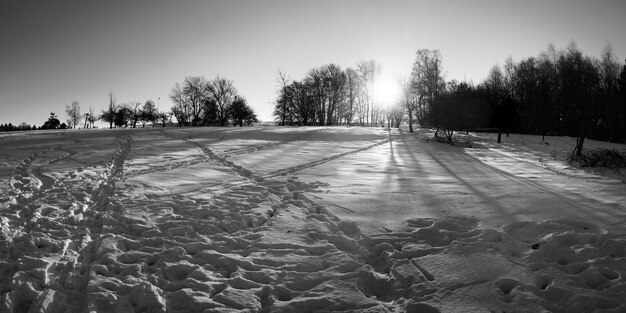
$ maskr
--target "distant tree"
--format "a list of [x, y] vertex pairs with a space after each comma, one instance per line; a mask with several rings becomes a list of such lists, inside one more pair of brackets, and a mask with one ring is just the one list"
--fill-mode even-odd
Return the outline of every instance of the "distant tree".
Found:
[[625, 63], [622, 67], [619, 77], [618, 82], [618, 95], [616, 103], [617, 121], [619, 126], [617, 132], [622, 140], [626, 140], [626, 60]]
[[542, 112], [538, 105], [539, 103], [538, 97], [539, 93], [538, 86], [539, 81], [536, 60], [534, 57], [530, 57], [516, 64], [513, 81], [514, 81], [515, 98], [520, 104], [520, 114], [522, 121], [521, 129], [523, 132], [534, 133], [539, 133], [539, 129], [537, 121], [540, 121], [539, 116]]
[[[487, 91], [491, 99], [492, 103], [495, 103], [499, 106], [501, 106], [508, 102], [503, 101], [508, 96], [506, 89], [505, 77], [498, 65], [494, 65], [491, 69], [487, 78], [484, 84]], [[499, 120], [497, 124], [498, 128], [498, 132], [497, 143], [501, 143], [501, 135], [506, 123], [501, 123]], [[502, 114], [497, 114], [497, 119], [503, 119], [506, 117]], [[504, 109], [499, 108], [498, 112], [504, 113]]]
[[56, 129], [60, 127], [61, 123], [54, 112], [51, 112], [49, 117], [47, 121], [46, 120], [42, 126], [42, 129]]
[[387, 127], [392, 128], [390, 127], [399, 128], [402, 122], [404, 115], [404, 107], [402, 104], [399, 103], [397, 104], [387, 108], [386, 113], [385, 111], [388, 123]]
[[357, 114], [359, 122], [362, 126], [371, 126], [376, 123], [371, 119], [374, 111], [373, 104], [373, 87], [376, 76], [380, 69], [380, 65], [374, 60], [362, 60], [357, 63], [355, 70], [360, 88], [359, 89], [360, 92], [357, 95], [357, 106], [355, 112]]
[[409, 127], [409, 132], [413, 133], [414, 113], [416, 107], [415, 96], [414, 98], [415, 93], [412, 89], [412, 87], [409, 80], [405, 78], [401, 79], [402, 94], [402, 98], [401, 103], [407, 114]]
[[[437, 50], [422, 49], [417, 51], [415, 60], [413, 66], [410, 79], [412, 87], [419, 96], [418, 115], [418, 121], [423, 125], [428, 125], [432, 123], [432, 118], [429, 116], [433, 109], [437, 98], [445, 89], [445, 82], [443, 76], [442, 58], [440, 52]], [[439, 103], [445, 103], [447, 106], [448, 100]]]
[[435, 98], [432, 104], [431, 115], [431, 124], [436, 128], [435, 135], [436, 138], [441, 131], [449, 143], [452, 144], [453, 142], [452, 138], [455, 130], [459, 130], [463, 127], [462, 116], [463, 107], [462, 104], [461, 97], [454, 93], [444, 93], [446, 94], [441, 94]]
[[141, 108], [141, 102], [139, 101], [130, 101], [125, 106], [127, 110], [128, 117], [128, 121], [132, 127], [132, 128], [136, 128], [137, 121], [138, 122], [141, 118], [142, 111]]
[[77, 128], [80, 123], [80, 121], [82, 117], [80, 113], [80, 106], [78, 101], [74, 101], [69, 105], [67, 105], [65, 110], [67, 118], [67, 124], [68, 128]]
[[598, 131], [601, 138], [614, 142], [618, 139], [619, 134], [618, 130], [620, 126], [624, 121], [620, 120], [619, 99], [619, 84], [621, 67], [616, 58], [612, 45], [609, 44], [604, 47], [600, 56], [600, 60], [598, 65], [600, 77], [600, 94]]
[[93, 106], [89, 106], [89, 112], [84, 114], [84, 118], [85, 122], [84, 124], [84, 128], [94, 128], [94, 124], [98, 117], [96, 116], [92, 107]]
[[547, 51], [542, 53], [537, 60], [536, 67], [537, 82], [536, 85], [537, 90], [536, 99], [536, 104], [537, 118], [535, 122], [538, 130], [542, 137], [542, 141], [545, 141], [545, 136], [552, 134], [560, 128], [560, 121], [557, 113], [560, 111], [558, 99], [558, 88], [559, 84], [558, 69], [557, 65], [558, 61], [558, 54], [552, 45], [549, 45]]
[[291, 125], [295, 124], [300, 125], [311, 125], [315, 124], [316, 109], [315, 90], [311, 81], [305, 80], [304, 82], [294, 81], [288, 86], [287, 86], [283, 92], [285, 98], [287, 98], [291, 106], [289, 118], [289, 124]]
[[208, 126], [214, 126], [219, 125], [218, 116], [218, 110], [217, 105], [213, 99], [208, 98], [203, 101], [203, 115], [202, 124]]
[[87, 129], [89, 124], [90, 114], [88, 113], [84, 113], [84, 123], [83, 128], [86, 129]]
[[346, 101], [345, 105], [342, 111], [339, 112], [340, 114], [346, 122], [348, 126], [351, 126], [359, 99], [360, 86], [358, 74], [355, 69], [351, 68], [345, 68], [345, 75]]
[[116, 103], [115, 104], [116, 101], [111, 91], [109, 94], [109, 103], [107, 107], [107, 109], [103, 110], [100, 116], [100, 118], [104, 121], [109, 123], [110, 129], [112, 129], [116, 118], [116, 116], [118, 109]]
[[246, 99], [240, 96], [235, 96], [232, 105], [231, 113], [234, 127], [235, 126], [239, 125], [241, 128], [245, 122], [246, 126], [248, 126], [258, 121], [256, 115], [251, 107], [247, 103]]
[[346, 94], [346, 73], [341, 68], [341, 67], [335, 64], [328, 64], [322, 68], [324, 77], [324, 92], [327, 96], [326, 97], [327, 106], [325, 112], [323, 110], [325, 125], [335, 125], [339, 123], [338, 116], [338, 112], [342, 106], [343, 106]]
[[467, 86], [468, 87], [458, 91], [455, 95], [458, 99], [459, 104], [458, 105], [462, 107], [461, 123], [462, 129], [467, 133], [471, 130], [479, 129], [491, 126], [496, 102], [492, 100], [487, 90], [481, 86], [475, 87], [462, 83], [458, 86], [463, 87]]
[[503, 67], [503, 80], [505, 92], [507, 96], [511, 99], [515, 98], [514, 91], [514, 81], [515, 63], [510, 55], [505, 60]]
[[129, 122], [131, 121], [132, 114], [132, 110], [128, 105], [124, 104], [120, 105], [119, 104], [117, 111], [115, 112], [114, 119], [114, 123], [116, 127], [127, 127]]
[[292, 83], [292, 79], [288, 77], [289, 76], [280, 70], [277, 70], [277, 75], [276, 82], [278, 89], [277, 94], [277, 98], [275, 106], [274, 115], [281, 126], [285, 126], [286, 121], [290, 120], [293, 121], [292, 115], [293, 105], [293, 93], [288, 90], [288, 86]]
[[31, 126], [25, 122], [23, 122], [16, 128], [19, 130], [23, 130], [21, 131], [27, 130], [31, 130]]
[[598, 105], [600, 80], [599, 73], [592, 59], [584, 56], [574, 43], [571, 43], [566, 52], [560, 57], [558, 65], [558, 70], [561, 82], [561, 98], [565, 109], [571, 135], [578, 136], [575, 148], [572, 153], [572, 158], [580, 158], [584, 142], [589, 133], [589, 129], [593, 125], [597, 123], [597, 111]]
[[202, 105], [203, 101], [207, 98], [207, 83], [204, 77], [196, 76], [191, 77], [186, 77], [183, 83], [183, 92], [185, 99], [185, 101], [190, 108], [191, 112], [192, 126], [199, 126], [202, 119]]
[[143, 106], [140, 111], [139, 118], [142, 124], [142, 128], [145, 128], [145, 124], [148, 122], [152, 122], [152, 127], [154, 127], [158, 118], [157, 112], [157, 108], [152, 100], [147, 100]]
[[232, 104], [237, 94], [237, 92], [232, 81], [218, 76], [207, 84], [207, 90], [208, 100], [215, 104], [217, 112], [217, 120], [220, 126], [225, 126], [228, 122]]
[[156, 116], [158, 121], [160, 121], [162, 125], [162, 127], [166, 127], [166, 124], [170, 123], [171, 114], [167, 112], [163, 111], [157, 111]]

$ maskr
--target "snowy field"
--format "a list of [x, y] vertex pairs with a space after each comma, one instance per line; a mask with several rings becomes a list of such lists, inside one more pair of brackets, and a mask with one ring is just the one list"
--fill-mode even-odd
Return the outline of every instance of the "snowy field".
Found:
[[[493, 134], [471, 134], [462, 138], [471, 142], [472, 149], [425, 141], [433, 133], [423, 129], [414, 133], [376, 128], [257, 128], [170, 128], [9, 133], [0, 134], [0, 312], [534, 312], [626, 312], [626, 180], [622, 172], [593, 172], [570, 167], [562, 161], [575, 144], [572, 138], [511, 135], [499, 146]], [[588, 141], [586, 147], [601, 146], [620, 146]]]

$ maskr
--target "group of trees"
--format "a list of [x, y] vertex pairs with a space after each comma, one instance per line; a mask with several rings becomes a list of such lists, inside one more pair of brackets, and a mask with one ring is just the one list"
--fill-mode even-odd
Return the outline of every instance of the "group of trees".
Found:
[[566, 135], [579, 138], [574, 155], [580, 155], [585, 138], [590, 138], [614, 142], [626, 139], [626, 66], [619, 63], [611, 46], [607, 45], [602, 51], [599, 59], [584, 55], [573, 42], [564, 50], [557, 50], [551, 45], [536, 57], [529, 57], [515, 64], [510, 58], [505, 62], [504, 74], [497, 66], [492, 69], [485, 85], [489, 91], [494, 102], [516, 106], [514, 110], [508, 109], [516, 113], [513, 128], [520, 132], [547, 135]]
[[19, 125], [14, 125], [11, 123], [0, 124], [0, 132], [9, 131], [17, 131], [32, 130], [36, 130], [38, 129], [36, 125], [32, 126], [24, 122]]
[[203, 77], [199, 76], [185, 77], [182, 85], [177, 82], [170, 92], [170, 97], [174, 104], [171, 110], [173, 114], [180, 126], [226, 126], [229, 122], [236, 126], [250, 125], [258, 121], [255, 112], [248, 104], [246, 99], [239, 95], [234, 85], [233, 81], [217, 76], [214, 80], [208, 81]]
[[136, 128], [138, 123], [144, 127], [149, 122], [153, 127], [160, 124], [164, 127], [175, 119], [179, 126], [225, 126], [229, 124], [236, 126], [248, 126], [258, 121], [256, 114], [248, 104], [246, 99], [238, 94], [232, 81], [218, 76], [213, 81], [207, 81], [202, 77], [186, 77], [181, 86], [178, 82], [171, 91], [170, 96], [174, 104], [170, 111], [159, 111], [153, 100], [148, 100], [143, 104], [139, 101], [132, 101], [118, 104], [112, 92], [109, 94], [107, 106], [97, 115], [91, 106], [88, 113], [81, 114], [79, 101], [73, 101], [65, 110], [67, 123], [61, 123], [54, 112], [40, 128], [23, 123], [17, 127], [9, 123], [0, 125], [0, 131], [71, 128], [78, 128], [84, 119], [83, 128], [95, 128], [95, 122], [99, 120], [108, 124], [109, 128], [120, 127], [131, 127]]
[[558, 50], [551, 45], [537, 56], [514, 62], [511, 57], [506, 59], [504, 66], [493, 66], [486, 80], [475, 86], [472, 82], [445, 81], [441, 55], [438, 50], [425, 49], [417, 51], [410, 77], [401, 81], [404, 92], [402, 99], [393, 107], [384, 109], [374, 102], [373, 86], [381, 67], [373, 61], [360, 61], [355, 68], [342, 69], [334, 63], [311, 69], [302, 80], [294, 80], [279, 70], [277, 94], [274, 110], [275, 121], [280, 125], [349, 125], [374, 126], [386, 120], [398, 127], [402, 121], [407, 121], [411, 132], [414, 123], [436, 129], [436, 135], [443, 134], [451, 143], [454, 131], [478, 129], [497, 129], [499, 134], [513, 132], [547, 135], [566, 135], [579, 138], [573, 155], [580, 155], [585, 138], [590, 138], [615, 142], [626, 140], [626, 65], [619, 63], [611, 46], [607, 44], [598, 59], [586, 55], [572, 42], [565, 50]]
[[557, 50], [551, 45], [537, 56], [524, 59], [516, 63], [509, 56], [503, 67], [493, 66], [486, 80], [477, 86], [453, 81], [445, 83], [437, 65], [440, 61], [437, 52], [419, 50], [410, 81], [407, 85], [404, 105], [409, 116], [414, 115], [419, 124], [443, 130], [450, 141], [454, 131], [482, 128], [494, 128], [503, 131], [547, 135], [565, 135], [579, 138], [573, 156], [580, 156], [585, 137], [613, 142], [626, 140], [626, 65], [619, 64], [610, 45], [603, 49], [599, 59], [584, 55], [572, 42], [565, 50]]
[[357, 124], [363, 126], [372, 126], [385, 121], [385, 112], [380, 105], [374, 104], [373, 91], [374, 82], [381, 68], [375, 61], [361, 61], [353, 68], [342, 69], [337, 64], [329, 64], [310, 70], [302, 80], [294, 80], [284, 73], [278, 70], [278, 85], [277, 98], [275, 102], [274, 115], [279, 125], [315, 125], [319, 126], [332, 125], [348, 125]]
[[68, 128], [67, 124], [63, 123], [59, 120], [54, 112], [51, 112], [49, 117], [39, 128], [35, 125], [32, 126], [24, 122], [17, 126], [10, 123], [0, 125], [0, 131], [25, 131], [34, 130], [57, 129], [64, 129]]
[[159, 111], [153, 100], [148, 100], [143, 104], [139, 101], [132, 101], [125, 103], [117, 104], [116, 100], [113, 93], [109, 93], [109, 99], [107, 107], [103, 110], [100, 115], [96, 117], [92, 112], [86, 115], [92, 126], [94, 120], [101, 120], [104, 122], [109, 124], [109, 128], [120, 127], [128, 127], [137, 128], [137, 123], [141, 123], [144, 129], [147, 123], [151, 123], [152, 127], [160, 123], [164, 127], [169, 123], [172, 115], [171, 113], [163, 111]]

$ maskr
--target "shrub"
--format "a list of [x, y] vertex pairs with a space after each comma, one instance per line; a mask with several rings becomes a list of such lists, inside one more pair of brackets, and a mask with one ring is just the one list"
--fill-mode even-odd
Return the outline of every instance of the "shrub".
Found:
[[613, 169], [626, 167], [626, 151], [619, 151], [613, 148], [598, 148], [600, 149], [584, 150], [579, 158], [575, 159], [570, 156], [570, 161], [578, 161], [581, 167], [602, 167], [609, 168]]

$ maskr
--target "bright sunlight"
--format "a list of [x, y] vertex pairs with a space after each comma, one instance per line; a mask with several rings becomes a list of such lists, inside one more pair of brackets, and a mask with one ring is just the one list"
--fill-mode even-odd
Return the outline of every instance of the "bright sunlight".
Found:
[[397, 103], [401, 99], [402, 93], [402, 89], [397, 79], [390, 72], [383, 69], [376, 79], [373, 85], [373, 95], [375, 104], [386, 108]]

